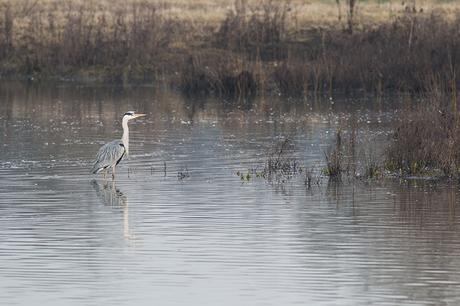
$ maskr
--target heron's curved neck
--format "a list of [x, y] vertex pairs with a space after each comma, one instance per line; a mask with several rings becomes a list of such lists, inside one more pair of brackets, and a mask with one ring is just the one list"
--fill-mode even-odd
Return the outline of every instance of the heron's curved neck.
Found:
[[124, 119], [122, 122], [123, 131], [122, 142], [124, 146], [126, 151], [126, 154], [128, 157], [129, 153], [129, 135], [128, 120]]

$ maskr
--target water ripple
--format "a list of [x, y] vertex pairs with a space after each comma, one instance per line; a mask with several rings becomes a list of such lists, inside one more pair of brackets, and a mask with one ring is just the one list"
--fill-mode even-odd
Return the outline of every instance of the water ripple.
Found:
[[[216, 101], [190, 115], [178, 96], [152, 102], [148, 98], [133, 106], [150, 114], [150, 118], [132, 125], [131, 158], [121, 163], [115, 183], [88, 174], [95, 153], [100, 145], [121, 132], [114, 122], [121, 102], [115, 98], [105, 104], [109, 114], [106, 118], [84, 100], [63, 102], [63, 116], [51, 119], [44, 113], [35, 113], [36, 117], [28, 117], [27, 104], [19, 98], [13, 103], [25, 112], [0, 118], [0, 139], [4, 144], [0, 153], [0, 303], [6, 305], [128, 305], [151, 304], [152, 299], [162, 305], [194, 304], [221, 305], [455, 305], [460, 303], [460, 249], [459, 218], [456, 214], [459, 196], [457, 188], [440, 183], [435, 186], [429, 182], [402, 184], [392, 181], [369, 184], [357, 182], [338, 183], [323, 181], [321, 186], [307, 190], [300, 177], [280, 186], [260, 179], [243, 182], [235, 173], [263, 165], [269, 145], [282, 135], [291, 134], [299, 150], [298, 158], [305, 164], [321, 166], [324, 144], [331, 140], [336, 124], [346, 112], [319, 112], [291, 109], [265, 111], [266, 106], [246, 112], [226, 110]], [[385, 121], [388, 113], [357, 110], [364, 128], [363, 137], [386, 137]], [[52, 107], [47, 97], [36, 97], [45, 110]], [[178, 179], [179, 171], [188, 171], [189, 177]]]

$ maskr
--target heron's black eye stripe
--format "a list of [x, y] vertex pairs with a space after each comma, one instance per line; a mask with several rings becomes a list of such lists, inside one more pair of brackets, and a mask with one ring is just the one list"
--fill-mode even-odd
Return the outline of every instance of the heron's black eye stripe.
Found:
[[133, 113], [131, 112], [127, 112], [123, 115], [133, 115]]

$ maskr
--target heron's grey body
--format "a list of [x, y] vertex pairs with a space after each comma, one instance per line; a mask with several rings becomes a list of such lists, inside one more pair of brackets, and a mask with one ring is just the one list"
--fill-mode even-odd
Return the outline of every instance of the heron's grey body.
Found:
[[96, 160], [91, 171], [94, 175], [95, 174], [102, 171], [107, 171], [112, 167], [112, 178], [115, 179], [115, 168], [120, 162], [124, 157], [129, 155], [129, 134], [128, 121], [137, 117], [144, 116], [144, 114], [136, 114], [130, 110], [129, 112], [125, 113], [122, 120], [123, 134], [121, 140], [115, 140], [106, 144], [100, 148], [96, 156]]
[[96, 160], [91, 171], [94, 174], [111, 167], [115, 167], [121, 161], [125, 154], [126, 150], [122, 140], [115, 140], [108, 143], [101, 147], [96, 156]]

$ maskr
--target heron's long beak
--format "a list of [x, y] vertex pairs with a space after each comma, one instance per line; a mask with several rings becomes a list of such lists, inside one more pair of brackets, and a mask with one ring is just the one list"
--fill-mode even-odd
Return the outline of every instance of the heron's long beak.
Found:
[[142, 114], [136, 113], [135, 115], [134, 113], [134, 118], [143, 117], [141, 116], [146, 116], [146, 114]]

